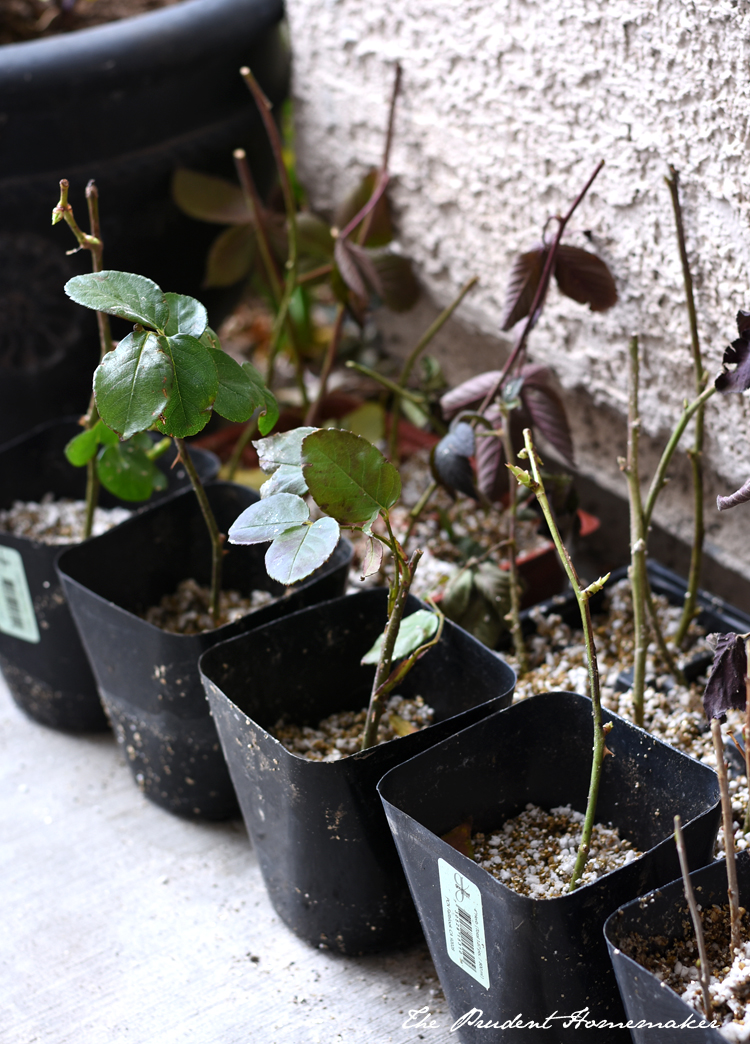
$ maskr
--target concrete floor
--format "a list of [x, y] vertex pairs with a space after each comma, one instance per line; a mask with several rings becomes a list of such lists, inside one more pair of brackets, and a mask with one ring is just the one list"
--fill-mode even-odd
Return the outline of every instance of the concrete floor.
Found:
[[[456, 1040], [426, 947], [388, 956], [353, 959], [320, 952], [297, 940], [278, 920], [266, 897], [258, 867], [242, 823], [196, 824], [179, 820], [146, 801], [136, 788], [111, 736], [64, 735], [34, 724], [17, 709], [0, 678], [0, 1039], [5, 1044], [280, 1044], [410, 1044], [420, 1039], [439, 1044]], [[429, 1006], [435, 1028], [405, 1026], [409, 1012]]]

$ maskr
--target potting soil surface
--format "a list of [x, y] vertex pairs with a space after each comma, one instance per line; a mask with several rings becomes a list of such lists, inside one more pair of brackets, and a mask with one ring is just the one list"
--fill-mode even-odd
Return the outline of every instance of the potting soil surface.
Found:
[[238, 591], [230, 590], [220, 592], [218, 625], [214, 623], [210, 610], [210, 587], [200, 585], [193, 579], [182, 580], [174, 593], [163, 596], [159, 605], [149, 608], [142, 616], [148, 622], [168, 632], [186, 635], [198, 634], [235, 621], [250, 612], [275, 600], [270, 592], [263, 590], [252, 591], [248, 597]]
[[[78, 542], [83, 539], [86, 506], [84, 501], [75, 501], [68, 499], [55, 499], [52, 494], [47, 494], [38, 502], [15, 502], [10, 509], [0, 511], [0, 530], [48, 544], [69, 544]], [[106, 509], [97, 507], [94, 514], [92, 533], [96, 537], [129, 518], [133, 512], [125, 508], [118, 507]]]
[[457, 1039], [426, 946], [376, 957], [348, 958], [309, 947], [285, 929], [267, 899], [256, 858], [241, 821], [208, 824], [180, 820], [147, 801], [137, 789], [111, 735], [69, 735], [42, 727], [23, 716], [0, 679], [0, 862], [3, 930], [0, 934], [0, 1037], [4, 1044], [390, 1044], [447, 1044]]

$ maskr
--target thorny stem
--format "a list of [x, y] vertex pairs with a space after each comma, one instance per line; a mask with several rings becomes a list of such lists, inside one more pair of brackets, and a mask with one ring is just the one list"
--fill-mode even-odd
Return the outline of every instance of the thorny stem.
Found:
[[[518, 504], [516, 493], [517, 481], [513, 472], [509, 471], [509, 485], [510, 501], [508, 511], [508, 536], [506, 553], [509, 565], [511, 605], [509, 615], [515, 655], [518, 662], [518, 675], [521, 677], [529, 672], [529, 661], [520, 616], [520, 588], [516, 554], [517, 550], [516, 537], [516, 523]], [[516, 459], [510, 435], [510, 410], [502, 403], [503, 420], [502, 439], [506, 460], [511, 467], [516, 467]]]
[[560, 535], [555, 519], [547, 498], [540, 472], [541, 461], [537, 454], [533, 442], [531, 432], [528, 428], [524, 430], [525, 454], [531, 467], [531, 475], [516, 467], [515, 474], [536, 496], [548, 525], [559, 556], [577, 600], [582, 623], [586, 649], [594, 733], [591, 775], [582, 835], [568, 891], [574, 891], [580, 880], [589, 852], [603, 761], [606, 751], [605, 739], [610, 727], [603, 725], [597, 655], [589, 602], [591, 596], [601, 590], [609, 576], [604, 576], [585, 589], [581, 588], [580, 581]]
[[602, 159], [564, 216], [558, 218], [558, 229], [554, 240], [549, 250], [538, 286], [525, 324], [520, 336], [495, 385], [489, 390], [478, 411], [482, 414], [502, 387], [525, 348], [528, 337], [536, 322], [545, 297], [554, 266], [557, 251], [566, 226], [577, 208], [587, 193], [604, 164]]
[[222, 579], [223, 550], [224, 536], [220, 533], [216, 519], [212, 510], [204, 487], [192, 461], [183, 439], [175, 438], [174, 440], [179, 456], [185, 467], [198, 500], [208, 530], [212, 548], [212, 566], [211, 579], [210, 610], [215, 627], [219, 626], [219, 601]]
[[[269, 370], [272, 370], [273, 361], [278, 350], [282, 330], [286, 322], [290, 301], [296, 287], [298, 256], [296, 206], [293, 191], [283, 157], [283, 148], [278, 129], [272, 115], [272, 106], [249, 69], [246, 65], [239, 70], [253, 96], [265, 127], [273, 153], [284, 200], [287, 220], [288, 244], [288, 253], [283, 291], [274, 321], [269, 348]], [[269, 387], [271, 382], [267, 380]]]
[[[745, 679], [746, 689], [746, 710], [745, 723], [743, 731], [744, 745], [744, 753], [746, 773], [746, 778], [750, 784], [750, 670], [746, 665], [746, 675]], [[746, 807], [743, 831], [746, 835], [750, 830], [750, 799], [749, 797]], [[746, 658], [747, 665], [750, 665], [750, 640], [746, 640], [745, 644]]]
[[644, 723], [644, 696], [646, 657], [648, 646], [648, 628], [646, 616], [646, 537], [641, 498], [638, 456], [638, 442], [641, 422], [638, 403], [639, 381], [639, 358], [638, 339], [635, 335], [629, 342], [629, 393], [627, 458], [619, 463], [627, 478], [630, 508], [630, 540], [631, 562], [628, 570], [632, 597], [634, 628], [634, 659], [632, 693], [633, 710], [635, 723], [642, 728]]
[[474, 276], [464, 285], [455, 299], [445, 308], [424, 333], [406, 359], [397, 383], [399, 391], [395, 392], [391, 408], [391, 425], [389, 437], [389, 448], [388, 455], [391, 461], [396, 461], [398, 456], [398, 425], [401, 409], [401, 400], [413, 368], [418, 358], [433, 338], [451, 316], [478, 281], [478, 277]]
[[[675, 637], [675, 643], [678, 647], [683, 643], [689, 626], [695, 615], [698, 589], [701, 571], [705, 534], [702, 456], [704, 433], [704, 406], [697, 410], [693, 447], [688, 452], [692, 466], [694, 493], [694, 533], [687, 590], [682, 614]], [[679, 172], [670, 164], [670, 177], [664, 178], [670, 191], [685, 289], [690, 332], [696, 396], [700, 396], [707, 384], [708, 375], [703, 366], [697, 320], [692, 277], [686, 245], [684, 225], [679, 192]]]
[[[103, 243], [101, 237], [98, 202], [98, 192], [92, 179], [86, 186], [86, 196], [90, 227], [90, 234], [84, 233], [77, 224], [72, 207], [68, 201], [69, 183], [66, 179], [60, 179], [60, 199], [52, 214], [52, 225], [64, 220], [73, 233], [79, 245], [75, 250], [88, 249], [91, 256], [92, 272], [102, 272]], [[86, 501], [83, 538], [87, 539], [91, 536], [100, 487], [96, 459], [92, 458], [87, 464]], [[100, 361], [113, 347], [109, 317], [106, 313], [96, 311], [100, 348]], [[98, 423], [99, 417], [94, 396], [92, 392], [87, 413], [81, 421], [88, 431]]]
[[417, 548], [407, 563], [402, 549], [394, 539], [388, 543], [395, 558], [400, 557], [404, 567], [401, 575], [397, 570], [393, 583], [393, 600], [389, 599], [389, 612], [382, 649], [373, 684], [369, 707], [367, 713], [361, 749], [367, 749], [376, 743], [378, 726], [385, 706], [385, 698], [387, 694], [382, 687], [391, 674], [393, 653], [411, 584], [418, 564], [423, 552]]
[[730, 911], [731, 945], [732, 956], [741, 946], [741, 922], [739, 904], [739, 893], [736, 868], [732, 806], [728, 788], [727, 767], [724, 757], [724, 750], [720, 722], [714, 718], [711, 722], [711, 731], [716, 757], [721, 797], [723, 829], [728, 888], [728, 899]]
[[644, 521], [647, 529], [650, 525], [657, 497], [666, 483], [666, 473], [674, 453], [687, 425], [694, 414], [716, 391], [714, 386], [710, 385], [691, 403], [684, 406], [682, 414], [663, 452], [649, 489], [644, 509]]
[[710, 963], [708, 959], [700, 914], [693, 890], [689, 875], [688, 859], [682, 829], [680, 815], [674, 816], [675, 838], [683, 880], [684, 890], [694, 928], [700, 963], [700, 979], [703, 999], [704, 1011], [707, 1019], [712, 1020], [712, 1006], [709, 988], [711, 973]]

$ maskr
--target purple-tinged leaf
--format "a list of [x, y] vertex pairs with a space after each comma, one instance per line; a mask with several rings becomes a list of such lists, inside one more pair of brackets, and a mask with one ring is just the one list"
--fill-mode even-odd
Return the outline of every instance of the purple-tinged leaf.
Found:
[[[334, 217], [334, 224], [339, 229], [344, 229], [363, 208], [372, 196], [379, 178], [379, 171], [372, 169], [336, 209]], [[390, 213], [390, 206], [384, 193], [374, 207], [366, 244], [373, 247], [387, 245], [393, 238], [393, 230]]]
[[729, 709], [744, 710], [746, 705], [746, 683], [747, 663], [744, 637], [733, 632], [716, 636], [715, 653], [711, 672], [703, 695], [703, 704], [707, 719], [717, 718], [721, 719]]
[[[722, 393], [741, 393], [750, 388], [750, 327], [743, 330], [741, 336], [725, 349], [722, 361], [722, 371], [715, 380], [715, 388]], [[741, 324], [738, 315], [738, 326]], [[733, 369], [727, 369], [731, 365]]]
[[[477, 440], [475, 459], [478, 489], [493, 502], [498, 501], [509, 488], [503, 443], [501, 437], [479, 436]], [[491, 404], [483, 414], [495, 430], [503, 427], [503, 414], [497, 405]]]
[[738, 330], [741, 337], [746, 331], [750, 330], [750, 312], [739, 310], [737, 314], [736, 319]]
[[334, 249], [334, 259], [339, 272], [346, 286], [360, 298], [366, 300], [369, 296], [365, 282], [353, 253], [352, 246], [347, 240], [337, 239]]
[[602, 312], [608, 310], [617, 302], [618, 296], [614, 280], [606, 263], [594, 254], [579, 247], [568, 244], [559, 244], [556, 254], [554, 274], [560, 292], [581, 304], [588, 304], [592, 312]]
[[374, 263], [370, 252], [349, 239], [344, 241], [349, 254], [358, 268], [361, 275], [367, 285], [382, 298], [384, 292], [379, 273]]
[[434, 448], [431, 455], [431, 466], [434, 478], [453, 496], [456, 490], [474, 499], [478, 499], [473, 472], [469, 457], [473, 455], [475, 447], [474, 432], [469, 423], [459, 422]]
[[369, 251], [369, 258], [379, 279], [380, 287], [379, 293], [386, 307], [398, 313], [407, 311], [413, 307], [420, 295], [420, 288], [413, 271], [411, 261], [406, 257], [388, 250]]
[[741, 488], [731, 495], [726, 497], [721, 496], [717, 496], [717, 507], [720, 512], [731, 508], [743, 503], [750, 501], [750, 479], [748, 479]]
[[517, 255], [509, 278], [501, 326], [502, 331], [508, 331], [520, 320], [529, 314], [542, 274], [548, 251], [543, 245], [537, 245], [529, 251]]
[[548, 384], [549, 372], [546, 368], [538, 366], [532, 367], [524, 367], [524, 381], [521, 393], [521, 399], [531, 419], [531, 426], [546, 438], [568, 463], [574, 465], [574, 453], [570, 429], [563, 401], [554, 388]]
[[444, 416], [448, 421], [461, 410], [470, 409], [480, 404], [491, 389], [496, 385], [502, 374], [499, 369], [482, 373], [463, 382], [455, 388], [444, 394], [439, 401]]

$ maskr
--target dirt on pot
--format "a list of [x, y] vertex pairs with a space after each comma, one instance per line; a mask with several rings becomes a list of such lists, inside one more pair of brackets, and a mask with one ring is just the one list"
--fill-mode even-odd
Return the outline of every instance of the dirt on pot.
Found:
[[[53, 494], [47, 494], [38, 502], [14, 502], [11, 508], [0, 511], [0, 531], [27, 538], [43, 543], [65, 545], [80, 542], [83, 538], [86, 505], [84, 501], [75, 501], [68, 499], [55, 499]], [[92, 535], [98, 536], [132, 516], [131, 510], [118, 507], [106, 509], [97, 507], [95, 511]]]
[[0, 0], [0, 45], [27, 41], [58, 34], [79, 30], [141, 14], [177, 3], [178, 0], [79, 0], [68, 3], [63, 0]]
[[202, 586], [194, 579], [190, 578], [180, 582], [176, 592], [163, 596], [158, 606], [150, 607], [141, 617], [164, 631], [186, 635], [196, 635], [236, 621], [254, 610], [275, 601], [274, 595], [265, 590], [255, 590], [246, 596], [235, 590], [221, 590], [219, 600], [219, 621], [215, 624], [210, 611], [211, 592], [209, 586]]
[[[358, 712], [348, 711], [335, 713], [320, 721], [316, 727], [300, 726], [279, 721], [271, 732], [289, 752], [313, 761], [334, 762], [357, 752], [360, 748], [367, 712], [367, 707]], [[419, 731], [432, 724], [435, 710], [425, 704], [421, 695], [410, 699], [395, 694], [389, 699], [379, 726], [377, 743], [381, 744], [404, 735]]]

